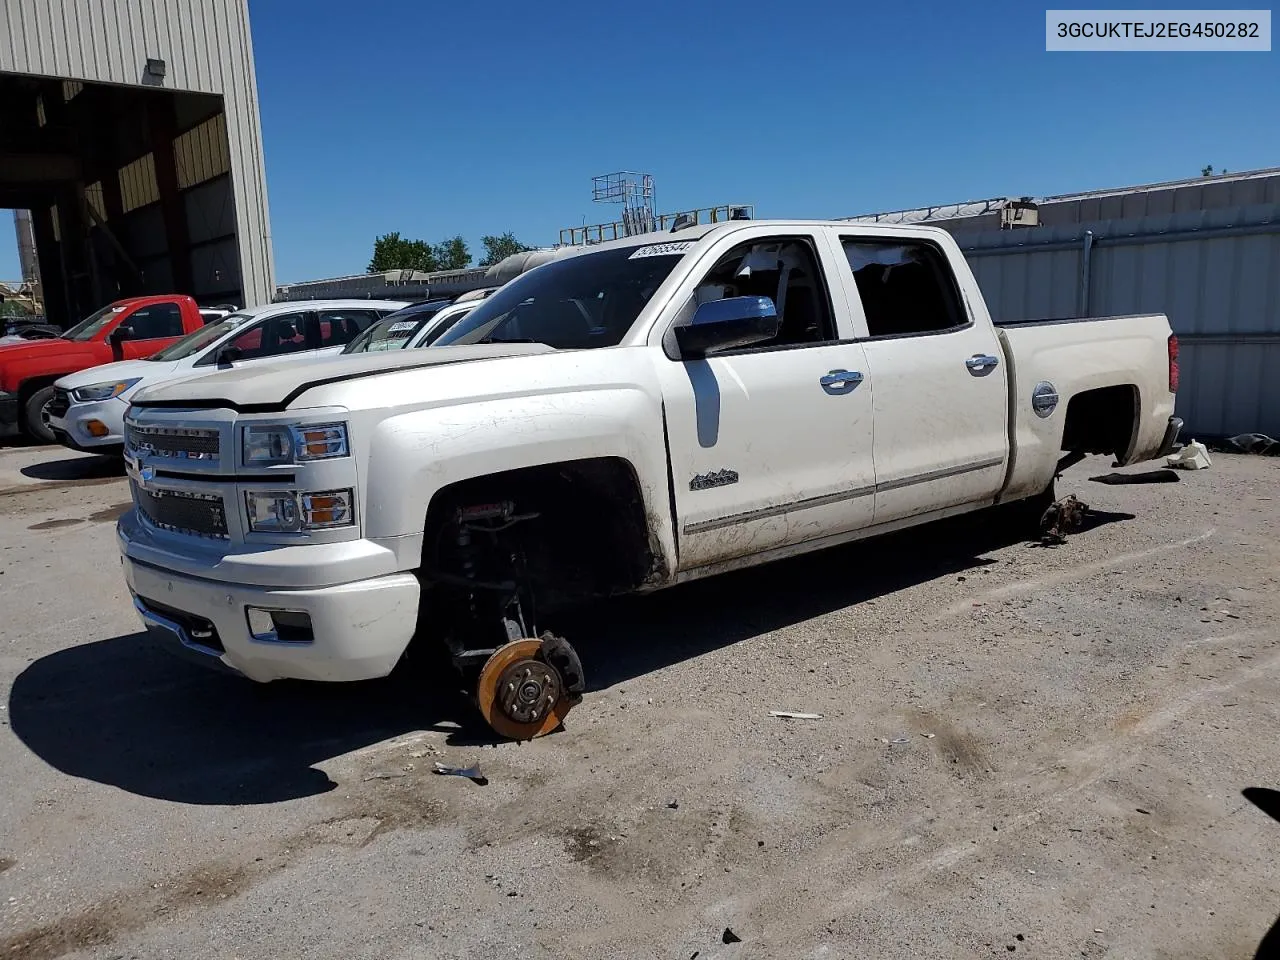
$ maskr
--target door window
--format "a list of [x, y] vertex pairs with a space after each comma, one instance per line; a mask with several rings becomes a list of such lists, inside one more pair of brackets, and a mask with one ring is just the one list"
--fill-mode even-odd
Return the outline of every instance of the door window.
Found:
[[271, 317], [259, 325], [233, 339], [228, 345], [238, 351], [240, 359], [254, 359], [281, 355], [308, 349], [306, 342], [304, 313], [291, 313]]
[[325, 310], [319, 312], [319, 327], [320, 347], [344, 346], [379, 318], [375, 312], [364, 310]]
[[893, 337], [943, 332], [965, 327], [968, 323], [950, 270], [942, 252], [929, 242], [842, 238], [842, 245], [860, 297], [871, 337]]
[[837, 339], [828, 292], [811, 241], [806, 238], [767, 238], [751, 241], [734, 247], [717, 262], [694, 292], [693, 307], [704, 302], [743, 296], [768, 297], [775, 305], [779, 319], [778, 334], [770, 340], [744, 349], [751, 351], [829, 342]]
[[170, 302], [157, 304], [141, 308], [123, 321], [133, 329], [133, 339], [142, 340], [177, 337], [181, 337], [184, 333], [181, 309], [179, 304]]

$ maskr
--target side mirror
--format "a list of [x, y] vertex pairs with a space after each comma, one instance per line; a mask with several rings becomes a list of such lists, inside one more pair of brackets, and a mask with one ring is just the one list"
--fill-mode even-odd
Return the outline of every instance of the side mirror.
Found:
[[219, 367], [225, 367], [230, 366], [235, 362], [243, 358], [243, 353], [239, 348], [232, 346], [227, 346], [219, 350], [216, 357], [216, 362]]
[[770, 340], [777, 335], [780, 323], [774, 302], [768, 297], [745, 296], [729, 298], [702, 303], [696, 309], [690, 323], [673, 329], [683, 359], [697, 359], [716, 351], [732, 349]]
[[134, 330], [129, 324], [122, 324], [112, 330], [107, 339], [112, 346], [116, 346], [130, 339], [134, 338]]

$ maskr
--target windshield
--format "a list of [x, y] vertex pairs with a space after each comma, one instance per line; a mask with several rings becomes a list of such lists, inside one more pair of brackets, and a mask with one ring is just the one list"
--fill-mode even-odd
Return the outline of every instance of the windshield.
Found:
[[343, 350], [343, 354], [384, 351], [404, 348], [409, 342], [449, 302], [443, 301], [437, 304], [428, 304], [404, 309], [391, 314], [369, 327], [349, 343]]
[[156, 353], [143, 359], [155, 361], [171, 361], [184, 359], [191, 356], [225, 336], [233, 330], [254, 318], [249, 314], [233, 314], [211, 322]]
[[545, 264], [516, 279], [488, 299], [437, 341], [438, 346], [493, 342], [539, 342], [560, 350], [615, 346], [620, 343], [649, 299], [695, 241], [617, 248], [570, 257]]
[[115, 317], [126, 309], [124, 306], [109, 305], [102, 308], [69, 329], [62, 335], [63, 339], [80, 342], [90, 341], [98, 333]]

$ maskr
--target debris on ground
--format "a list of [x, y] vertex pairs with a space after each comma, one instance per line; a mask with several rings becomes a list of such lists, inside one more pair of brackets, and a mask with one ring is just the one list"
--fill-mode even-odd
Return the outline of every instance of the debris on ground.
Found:
[[722, 935], [722, 942], [725, 944], [729, 944], [741, 942], [741, 938], [736, 935], [730, 928], [726, 927]]
[[1132, 474], [1116, 473], [1090, 477], [1089, 481], [1110, 485], [1127, 485], [1153, 483], [1170, 483], [1179, 482], [1181, 478], [1173, 469], [1161, 469]]
[[791, 719], [818, 720], [822, 718], [822, 714], [787, 711], [771, 710], [769, 712], [770, 716], [778, 718]]
[[1228, 438], [1225, 442], [1228, 448], [1242, 453], [1272, 456], [1280, 456], [1280, 442], [1264, 434], [1258, 433], [1245, 433]]
[[1050, 505], [1040, 519], [1041, 542], [1046, 545], [1066, 543], [1067, 534], [1076, 533], [1081, 529], [1085, 515], [1089, 509], [1088, 505], [1081, 501], [1074, 495], [1069, 496]]
[[1166, 462], [1168, 466], [1182, 469], [1195, 470], [1205, 469], [1212, 465], [1207, 449], [1204, 444], [1193, 440], [1176, 453], [1167, 457]]
[[466, 768], [453, 767], [437, 762], [435, 762], [433, 771], [436, 775], [457, 776], [469, 779], [479, 785], [488, 785], [488, 779], [482, 774], [478, 765]]

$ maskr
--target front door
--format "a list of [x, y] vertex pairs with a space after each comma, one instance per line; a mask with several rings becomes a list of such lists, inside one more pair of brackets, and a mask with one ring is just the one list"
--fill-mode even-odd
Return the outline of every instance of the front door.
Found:
[[875, 476], [872, 459], [872, 410], [870, 384], [862, 381], [867, 366], [862, 345], [849, 341], [847, 306], [842, 294], [833, 302], [825, 276], [832, 269], [824, 237], [817, 235], [763, 236], [727, 247], [695, 290], [694, 302], [733, 296], [767, 296], [775, 301], [780, 319], [779, 335], [766, 343], [694, 360], [659, 359], [674, 490], [681, 571], [854, 530], [872, 522]]
[[[861, 304], [866, 326], [866, 360], [874, 387], [875, 457], [877, 476], [875, 523], [884, 523], [948, 507], [993, 500], [1002, 486], [1008, 457], [1007, 376], [1001, 346], [989, 318], [967, 312], [956, 278], [942, 249], [929, 240], [846, 236], [841, 238], [845, 286]], [[981, 302], [975, 286], [969, 300]]]

